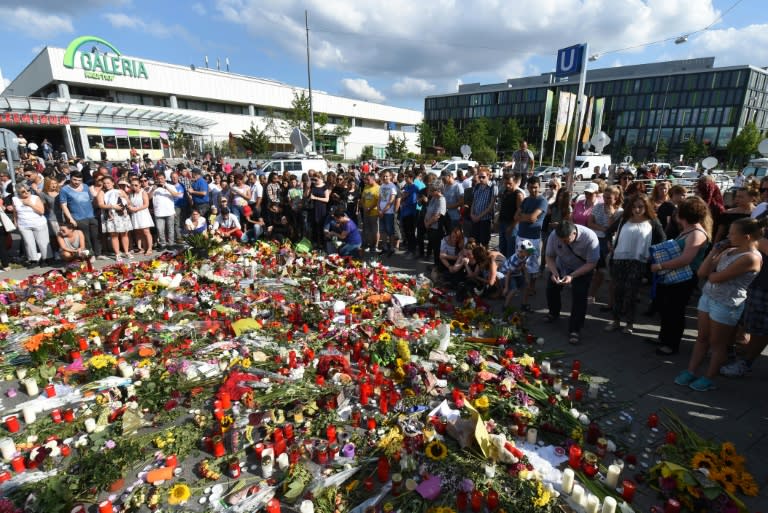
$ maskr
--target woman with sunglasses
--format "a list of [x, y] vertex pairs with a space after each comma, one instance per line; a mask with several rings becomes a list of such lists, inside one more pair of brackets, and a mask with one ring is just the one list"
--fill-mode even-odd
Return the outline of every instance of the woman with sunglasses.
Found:
[[153, 238], [150, 229], [155, 226], [149, 210], [149, 196], [142, 186], [138, 179], [133, 179], [131, 183], [131, 189], [129, 195], [129, 201], [128, 210], [131, 215], [131, 223], [133, 227], [134, 236], [140, 251], [143, 249], [143, 254], [148, 256], [152, 253], [153, 243]]
[[129, 251], [129, 242], [128, 233], [132, 230], [131, 220], [127, 208], [129, 201], [128, 195], [125, 191], [130, 185], [122, 179], [118, 184], [121, 188], [115, 188], [113, 178], [104, 176], [103, 187], [96, 199], [97, 206], [101, 211], [102, 232], [108, 234], [115, 254], [115, 259], [118, 263], [124, 261], [120, 251], [121, 247], [123, 252], [128, 259], [134, 258]]
[[17, 196], [12, 199], [15, 223], [23, 240], [27, 257], [27, 266], [32, 267], [46, 263], [54, 258], [50, 241], [44, 203], [38, 196], [32, 194], [29, 188], [25, 184], [17, 187]]

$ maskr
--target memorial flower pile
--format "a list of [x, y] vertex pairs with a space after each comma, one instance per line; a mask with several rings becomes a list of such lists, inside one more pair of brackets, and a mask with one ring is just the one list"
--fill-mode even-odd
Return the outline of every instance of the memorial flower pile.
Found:
[[[90, 506], [101, 512], [162, 510], [250, 512], [265, 509], [270, 513], [289, 507], [305, 513], [359, 513], [376, 510], [407, 513], [553, 512], [569, 506], [578, 510], [631, 511], [634, 482], [626, 479], [618, 489], [619, 470], [608, 464], [632, 456], [597, 421], [617, 407], [601, 396], [601, 387], [580, 374], [581, 362], [564, 363], [565, 355], [546, 351], [544, 340], [527, 331], [520, 314], [498, 315], [478, 299], [458, 305], [424, 277], [393, 273], [383, 265], [299, 252], [287, 245], [228, 246], [220, 244], [135, 265], [116, 265], [100, 271], [72, 269], [0, 284], [4, 331], [0, 330], [4, 367], [4, 432], [0, 438], [0, 491], [7, 508], [44, 513], [83, 511]], [[726, 446], [717, 455], [742, 473], [722, 477], [727, 483], [749, 489], [739, 457]]]

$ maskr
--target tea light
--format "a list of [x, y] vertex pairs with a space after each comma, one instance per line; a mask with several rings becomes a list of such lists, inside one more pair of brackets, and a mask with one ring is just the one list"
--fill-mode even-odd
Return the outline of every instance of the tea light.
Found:
[[8, 462], [12, 460], [16, 451], [16, 447], [14, 441], [10, 438], [4, 438], [0, 440], [0, 453], [4, 461]]
[[617, 506], [617, 501], [613, 497], [607, 496], [604, 501], [602, 508], [601, 513], [615, 513]]
[[21, 367], [16, 369], [16, 374], [18, 379], [22, 380], [26, 377], [27, 373], [27, 368]]
[[101, 513], [113, 513], [113, 507], [112, 502], [108, 500], [105, 500], [98, 504], [98, 512]]
[[560, 393], [560, 392], [562, 388], [562, 382], [561, 378], [555, 378], [554, 382], [553, 383], [553, 389], [555, 393]]
[[40, 393], [36, 380], [32, 378], [27, 378], [29, 379], [25, 379], [23, 383], [26, 391], [29, 396], [36, 396]]
[[548, 360], [543, 360], [541, 363], [541, 369], [543, 373], [548, 374], [551, 372], [551, 362]]
[[573, 491], [575, 474], [573, 470], [567, 467], [563, 472], [561, 483], [561, 487], [564, 494], [569, 494]]
[[586, 513], [598, 513], [600, 502], [598, 498], [594, 495], [590, 494], [587, 498], [586, 505]]
[[586, 506], [586, 498], [584, 488], [578, 484], [574, 484], [571, 497], [573, 502], [583, 507]]
[[20, 428], [20, 424], [18, 419], [15, 415], [11, 415], [6, 418], [4, 422], [7, 430], [12, 433], [18, 432]]
[[589, 384], [588, 393], [588, 397], [591, 399], [595, 399], [598, 397], [599, 391], [599, 384], [595, 383], [591, 383]]
[[493, 464], [485, 464], [484, 467], [485, 474], [487, 478], [492, 479], [495, 477], [496, 472], [495, 465]]
[[559, 393], [561, 397], [567, 398], [569, 395], [570, 390], [570, 386], [568, 385], [562, 385], [562, 386]]
[[608, 487], [613, 490], [617, 487], [619, 478], [621, 473], [621, 468], [617, 465], [613, 464], [609, 465], [607, 473], [605, 482]]
[[25, 423], [30, 424], [34, 423], [36, 419], [37, 410], [35, 406], [27, 405], [22, 408], [22, 416]]
[[87, 433], [91, 433], [95, 431], [96, 427], [96, 420], [93, 418], [86, 418], [84, 422], [84, 426], [87, 432]]
[[128, 363], [124, 361], [118, 365], [118, 370], [119, 370], [122, 377], [126, 378], [130, 378], [133, 374], [134, 370], [132, 366]]
[[530, 444], [536, 444], [537, 440], [537, 429], [533, 428], [529, 428], [527, 432], [527, 442]]

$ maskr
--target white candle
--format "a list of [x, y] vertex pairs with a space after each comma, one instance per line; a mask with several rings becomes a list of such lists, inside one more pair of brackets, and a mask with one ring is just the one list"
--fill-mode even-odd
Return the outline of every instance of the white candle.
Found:
[[527, 442], [530, 444], [536, 444], [537, 440], [537, 429], [533, 428], [529, 428], [527, 432]]
[[22, 380], [26, 377], [27, 373], [27, 368], [23, 367], [20, 367], [16, 369], [16, 374], [18, 378], [18, 379]]
[[95, 291], [101, 291], [102, 289], [101, 283], [99, 281], [95, 281], [93, 285]]
[[599, 499], [595, 496], [590, 494], [587, 498], [586, 505], [586, 513], [598, 513], [600, 503]]
[[613, 497], [607, 496], [604, 501], [601, 513], [615, 513], [617, 505], [617, 501]]
[[559, 393], [561, 390], [562, 386], [562, 382], [560, 378], [556, 378], [553, 383], [553, 389], [555, 393]]
[[543, 360], [541, 364], [541, 370], [543, 373], [548, 374], [551, 372], [551, 362], [548, 360]]
[[605, 482], [608, 487], [613, 490], [617, 487], [620, 474], [621, 474], [621, 468], [617, 465], [611, 464], [608, 468]]
[[96, 428], [96, 420], [93, 418], [89, 418], [85, 419], [84, 424], [85, 428], [88, 433], [93, 433]]
[[572, 492], [572, 499], [575, 504], [582, 505], [586, 505], [586, 499], [584, 489], [580, 484], [574, 484]]
[[37, 396], [39, 393], [39, 389], [35, 379], [31, 378], [27, 378], [24, 382], [25, 389], [28, 395], [33, 396]]
[[9, 322], [9, 318], [6, 312], [4, 311], [2, 312], [0, 312], [0, 323], [5, 324], [6, 324]]
[[273, 462], [271, 457], [267, 457], [262, 459], [262, 463], [261, 467], [262, 471], [262, 476], [266, 479], [270, 478], [273, 473]]
[[37, 411], [35, 407], [30, 405], [22, 407], [22, 414], [24, 422], [28, 424], [34, 423], [36, 419], [36, 415]]
[[567, 467], [563, 472], [561, 483], [561, 487], [564, 494], [569, 494], [573, 491], [574, 485], [574, 480], [575, 474], [573, 470]]
[[8, 462], [12, 460], [16, 452], [16, 447], [14, 441], [10, 438], [4, 438], [0, 440], [0, 452], [4, 461]]
[[562, 385], [562, 386], [560, 390], [560, 396], [566, 398], [568, 397], [569, 393], [569, 385]]
[[132, 365], [131, 365], [126, 362], [121, 362], [118, 367], [119, 370], [122, 377], [126, 378], [130, 378], [133, 374], [133, 369]]
[[589, 384], [588, 393], [588, 397], [591, 399], [595, 399], [598, 397], [599, 391], [599, 384], [595, 383], [591, 383]]
[[288, 454], [289, 453], [285, 452], [279, 455], [277, 459], [278, 468], [282, 471], [288, 468], [290, 463], [289, 460]]
[[314, 508], [314, 504], [309, 500], [303, 500], [301, 504], [299, 509], [300, 513], [314, 513], [315, 509]]

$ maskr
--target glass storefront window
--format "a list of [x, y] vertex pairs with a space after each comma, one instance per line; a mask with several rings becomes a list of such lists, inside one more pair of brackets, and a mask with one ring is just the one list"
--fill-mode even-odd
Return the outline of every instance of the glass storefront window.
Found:
[[140, 138], [141, 144], [141, 149], [152, 149], [151, 138], [147, 137], [142, 137]]
[[129, 137], [130, 145], [131, 148], [141, 149], [141, 139], [138, 137]]
[[108, 149], [117, 149], [117, 144], [115, 136], [103, 136], [103, 143], [105, 148]]
[[88, 135], [87, 137], [90, 150], [91, 149], [98, 149], [103, 144], [101, 135]]
[[717, 140], [717, 146], [722, 147], [726, 146], [731, 141], [733, 137], [734, 127], [721, 127], [719, 133]]
[[130, 145], [128, 137], [117, 137], [116, 140], [118, 149], [130, 149]]

